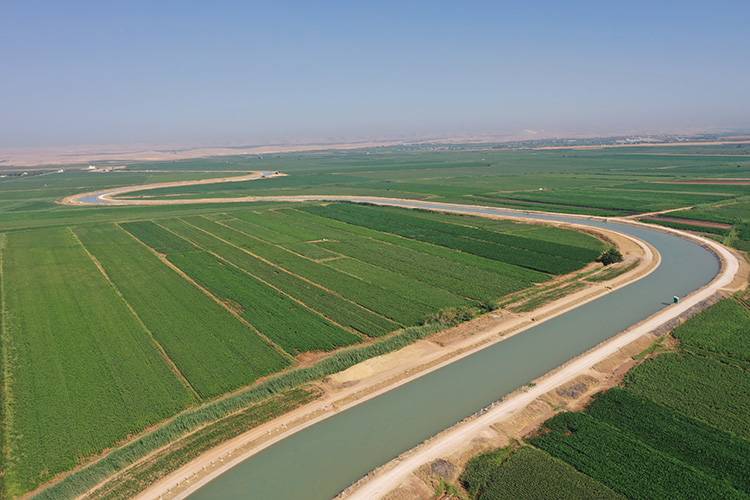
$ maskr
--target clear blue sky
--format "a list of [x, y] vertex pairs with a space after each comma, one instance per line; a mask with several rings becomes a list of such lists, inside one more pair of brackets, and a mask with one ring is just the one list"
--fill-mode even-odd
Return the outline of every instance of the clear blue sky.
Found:
[[406, 2], [315, 2], [141, 1], [107, 2], [3, 0], [0, 6], [0, 147], [16, 147], [78, 144], [151, 143], [234, 144], [480, 133], [516, 134], [527, 129], [565, 134], [750, 127], [750, 1], [702, 1]]

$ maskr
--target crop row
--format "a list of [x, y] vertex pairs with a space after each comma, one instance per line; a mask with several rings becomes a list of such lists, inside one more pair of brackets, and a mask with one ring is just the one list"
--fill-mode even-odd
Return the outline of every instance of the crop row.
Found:
[[[307, 237], [316, 239], [314, 245], [328, 250], [335, 255], [342, 254], [353, 258], [334, 261], [325, 264], [349, 272], [371, 282], [375, 280], [387, 288], [403, 285], [407, 290], [413, 289], [415, 296], [419, 297], [425, 285], [442, 293], [449, 302], [440, 307], [460, 305], [463, 301], [459, 296], [483, 300], [493, 300], [505, 294], [530, 285], [529, 279], [509, 277], [494, 270], [479, 269], [459, 261], [457, 252], [450, 253], [447, 257], [425, 253], [403, 245], [405, 238], [397, 238], [386, 241], [326, 226], [320, 227], [320, 217], [307, 217], [301, 225], [308, 231]], [[293, 221], [296, 215], [277, 221], [281, 231], [297, 232], [301, 229]], [[266, 217], [251, 217], [244, 215], [242, 220], [257, 224]], [[383, 282], [386, 276], [392, 277], [390, 286]]]
[[563, 274], [581, 267], [598, 256], [598, 252], [586, 248], [582, 248], [471, 227], [430, 220], [411, 215], [404, 210], [395, 211], [381, 208], [349, 204], [339, 204], [322, 207], [309, 207], [304, 209], [315, 214], [370, 228], [424, 241], [463, 251], [491, 259], [500, 260], [524, 267], [554, 274]]
[[[447, 290], [431, 286], [381, 267], [371, 266], [366, 263], [352, 259], [326, 249], [314, 243], [301, 243], [295, 244], [287, 243], [282, 248], [277, 247], [280, 255], [292, 254], [291, 258], [300, 252], [295, 250], [295, 246], [306, 245], [339, 258], [323, 262], [309, 262], [308, 266], [317, 265], [341, 271], [344, 279], [356, 278], [364, 284], [375, 285], [374, 290], [404, 298], [411, 303], [415, 303], [417, 308], [423, 308], [432, 311], [444, 308], [464, 305], [467, 301], [463, 298]], [[226, 226], [206, 224], [205, 220], [197, 219], [190, 219], [192, 223], [200, 226], [213, 234], [220, 234], [222, 238], [227, 238], [248, 251], [267, 242], [258, 240], [254, 225], [245, 218], [241, 220], [227, 220], [223, 222]], [[244, 229], [248, 233], [254, 235], [256, 239], [252, 240], [226, 225]], [[347, 235], [348, 238], [360, 238], [355, 235]], [[389, 315], [389, 311], [383, 311], [380, 315]], [[352, 301], [351, 296], [345, 299]], [[283, 252], [284, 248], [291, 252]]]
[[629, 391], [703, 422], [746, 439], [750, 439], [750, 378], [745, 370], [721, 362], [711, 357], [701, 356], [685, 353], [667, 353], [650, 360], [629, 373], [626, 378], [625, 386]]
[[743, 219], [747, 219], [750, 214], [750, 203], [746, 202], [725, 203], [718, 207], [706, 207], [694, 208], [670, 213], [670, 216], [689, 219], [732, 224], [738, 222]]
[[642, 192], [627, 190], [608, 189], [604, 190], [583, 190], [571, 189], [553, 191], [516, 193], [506, 195], [506, 197], [517, 200], [538, 202], [604, 209], [611, 209], [629, 212], [644, 212], [704, 203], [710, 203], [726, 199], [726, 196], [719, 195], [697, 194]]
[[576, 247], [592, 249], [597, 255], [602, 249], [603, 245], [601, 241], [587, 233], [548, 225], [515, 222], [507, 219], [496, 219], [458, 214], [452, 214], [414, 209], [408, 213], [417, 217], [464, 226], [474, 227], [507, 235], [514, 235]]
[[467, 465], [461, 477], [461, 481], [475, 500], [525, 500], [551, 498], [563, 500], [603, 499], [619, 499], [624, 498], [601, 483], [583, 474], [564, 462], [554, 458], [542, 451], [528, 446], [524, 446], [516, 450], [501, 449], [474, 457]]
[[163, 255], [189, 252], [197, 249], [184, 239], [177, 238], [154, 223], [150, 221], [139, 221], [121, 224], [121, 226], [138, 239], [143, 242], [147, 242], [147, 245], [159, 253]]
[[334, 219], [316, 215], [300, 210], [294, 210], [294, 218], [299, 223], [326, 229], [319, 239], [340, 240], [346, 241], [355, 237], [366, 238], [393, 244], [397, 246], [410, 249], [420, 253], [440, 257], [462, 265], [495, 273], [506, 277], [535, 283], [548, 280], [550, 275], [501, 261], [478, 256], [473, 254], [415, 239], [407, 238], [396, 234], [372, 229], [364, 226], [356, 225]]
[[272, 265], [256, 257], [251, 254], [183, 221], [177, 220], [168, 220], [160, 223], [166, 228], [205, 250], [216, 254], [224, 261], [262, 280], [338, 323], [357, 330], [369, 336], [378, 336], [399, 328], [397, 324], [361, 306]]
[[[256, 278], [232, 266], [225, 264], [214, 256], [197, 248], [186, 240], [149, 221], [152, 226], [148, 231], [140, 231], [139, 238], [148, 245], [158, 244], [165, 248], [189, 247], [189, 251], [166, 254], [169, 260], [198, 283], [212, 292], [262, 333], [293, 355], [311, 350], [329, 350], [357, 342], [359, 338], [324, 319]], [[126, 230], [130, 230], [131, 224], [122, 224]], [[158, 235], [153, 243], [149, 236]]]
[[736, 488], [750, 494], [750, 477], [747, 473], [750, 469], [750, 443], [713, 427], [619, 388], [614, 388], [600, 395], [586, 411], [591, 416], [629, 434], [651, 447], [703, 471], [712, 476], [729, 481]]
[[673, 334], [686, 349], [696, 349], [713, 352], [728, 357], [750, 362], [750, 310], [734, 300], [728, 299], [719, 302], [696, 316], [676, 329]]
[[366, 282], [322, 264], [314, 262], [276, 245], [271, 244], [254, 236], [255, 226], [240, 220], [227, 221], [225, 226], [204, 220], [189, 218], [190, 223], [207, 230], [223, 239], [279, 266], [319, 285], [403, 325], [413, 325], [418, 323], [425, 317], [435, 310], [434, 306], [420, 302], [416, 302], [385, 289], [375, 287]]
[[[360, 205], [353, 205], [357, 207], [379, 210], [396, 217], [404, 215], [414, 219], [423, 219], [430, 222], [429, 228], [449, 232], [455, 235], [499, 244], [530, 251], [577, 260], [584, 260], [596, 258], [603, 248], [602, 242], [589, 234], [573, 230], [543, 225], [485, 218], [460, 214], [449, 214], [417, 209], [408, 210], [392, 207], [381, 207], [377, 208]], [[589, 252], [582, 256], [582, 252]]]
[[289, 244], [317, 240], [325, 237], [325, 227], [318, 224], [310, 224], [299, 221], [297, 217], [297, 211], [277, 210], [268, 210], [260, 214], [249, 212], [238, 212], [234, 214], [236, 217], [251, 223], [256, 227], [257, 236], [271, 243], [286, 245]]
[[[289, 234], [294, 233], [303, 228], [308, 232], [307, 237], [313, 240], [308, 242], [286, 243], [280, 246], [295, 253], [301, 254], [299, 247], [304, 245], [316, 249], [329, 258], [336, 257], [340, 258], [319, 263], [319, 265], [335, 269], [372, 285], [376, 285], [376, 289], [395, 294], [408, 300], [429, 307], [431, 311], [447, 307], [453, 307], [465, 304], [466, 300], [452, 291], [429, 285], [382, 267], [370, 266], [363, 262], [347, 258], [338, 253], [325, 248], [318, 243], [332, 239], [355, 240], [364, 240], [361, 235], [339, 231], [320, 224], [321, 218], [312, 216], [300, 222], [295, 221], [297, 213], [304, 217], [309, 214], [294, 211], [291, 215], [276, 215], [285, 219], [271, 219], [279, 224], [279, 231], [285, 231]], [[259, 236], [259, 221], [266, 218], [239, 213], [239, 219], [225, 221], [226, 225], [244, 231], [268, 242], [265, 237]]]
[[119, 227], [112, 225], [79, 226], [75, 232], [86, 247], [98, 260], [113, 283], [189, 382], [201, 397], [212, 397], [250, 383], [260, 377], [283, 368], [289, 362], [266, 343], [252, 330], [230, 314], [221, 306], [166, 266], [150, 250]]
[[629, 498], [651, 499], [656, 498], [745, 498], [742, 494], [722, 481], [710, 476], [650, 447], [637, 439], [584, 413], [562, 413], [546, 422], [544, 432], [531, 439], [531, 443]]
[[722, 235], [727, 235], [731, 229], [720, 227], [711, 227], [692, 224], [690, 220], [684, 218], [684, 222], [678, 222], [671, 220], [647, 219], [642, 219], [646, 222], [672, 228], [677, 229], [692, 231]]
[[363, 261], [347, 257], [337, 259], [325, 262], [325, 265], [352, 276], [383, 289], [391, 291], [412, 301], [429, 303], [436, 310], [464, 305], [470, 302], [450, 291], [449, 291], [412, 278], [389, 268], [379, 267]]
[[9, 452], [12, 459], [5, 468], [6, 496], [15, 496], [76, 465], [80, 459], [97, 453], [126, 437], [172, 414], [191, 403], [191, 396], [157, 351], [150, 337], [67, 228], [56, 228], [8, 234], [2, 272], [6, 306], [5, 328], [12, 350], [10, 371], [11, 419], [4, 424], [9, 431]]
[[676, 182], [668, 179], [655, 182], [637, 182], [617, 185], [617, 190], [625, 190], [650, 191], [662, 195], [670, 192], [689, 193], [735, 195], [747, 194], [747, 185], [737, 184], [717, 184], [705, 183], [707, 184]]
[[323, 247], [348, 256], [398, 273], [433, 286], [445, 289], [473, 299], [491, 301], [507, 293], [529, 286], [530, 282], [523, 282], [506, 278], [500, 275], [477, 269], [473, 269], [440, 257], [419, 253], [412, 250], [390, 244], [372, 240], [355, 240], [319, 243]]
[[634, 211], [611, 209], [605, 209], [583, 206], [579, 206], [567, 204], [557, 204], [549, 202], [537, 201], [525, 201], [521, 199], [512, 198], [508, 198], [506, 193], [493, 194], [491, 193], [473, 195], [471, 198], [474, 203], [479, 203], [494, 206], [506, 207], [518, 210], [544, 211], [551, 212], [601, 216], [611, 216], [624, 215], [634, 213]]

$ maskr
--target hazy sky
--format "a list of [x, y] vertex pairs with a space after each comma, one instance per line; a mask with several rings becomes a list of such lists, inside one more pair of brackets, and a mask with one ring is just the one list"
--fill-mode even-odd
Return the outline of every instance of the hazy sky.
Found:
[[109, 2], [2, 0], [0, 4], [0, 147], [135, 143], [234, 144], [483, 133], [519, 134], [525, 129], [564, 134], [750, 127], [750, 1], [627, 1], [409, 2], [316, 2], [140, 1]]

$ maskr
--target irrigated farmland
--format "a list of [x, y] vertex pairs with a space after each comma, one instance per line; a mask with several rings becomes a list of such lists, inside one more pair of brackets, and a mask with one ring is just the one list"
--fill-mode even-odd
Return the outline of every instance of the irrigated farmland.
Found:
[[378, 230], [388, 232], [458, 250], [468, 253], [525, 267], [539, 271], [557, 274], [569, 272], [581, 267], [597, 257], [602, 250], [585, 248], [550, 242], [542, 242], [538, 240], [509, 234], [505, 234], [474, 227], [457, 225], [404, 214], [402, 209], [378, 208], [359, 205], [336, 204], [323, 207], [313, 207], [306, 209], [311, 213]]
[[[188, 407], [254, 384], [256, 380], [296, 364], [295, 356], [312, 352], [324, 353], [370, 340], [426, 321], [445, 308], [479, 311], [507, 294], [555, 276], [545, 264], [530, 268], [427, 241], [377, 229], [281, 206], [281, 210], [216, 210], [208, 217], [186, 213], [184, 217], [52, 227], [4, 234], [2, 277], [4, 312], [3, 350], [7, 354], [4, 420], [10, 457], [4, 476], [7, 494], [22, 493]], [[555, 252], [596, 256], [604, 244], [592, 237], [550, 228], [573, 243], [563, 245], [529, 235], [521, 240], [540, 249], [539, 258], [553, 262]], [[441, 219], [413, 218], [407, 211], [387, 210], [389, 221], [404, 216], [411, 226], [433, 227]], [[488, 238], [503, 238], [503, 230], [524, 228], [515, 223], [482, 232]], [[558, 271], [588, 263], [580, 257]], [[423, 334], [405, 334], [394, 346]], [[373, 346], [373, 354], [389, 348]]]
[[[561, 460], [612, 490], [629, 498], [746, 498], [750, 493], [750, 483], [747, 472], [750, 468], [750, 385], [747, 373], [747, 353], [750, 346], [750, 331], [746, 328], [750, 315], [740, 296], [721, 301], [677, 328], [672, 334], [680, 343], [677, 350], [656, 355], [628, 373], [622, 388], [614, 388], [598, 396], [584, 413], [561, 413], [544, 424], [543, 429], [528, 439], [541, 461]], [[536, 467], [513, 468], [507, 452], [494, 452], [501, 461], [480, 457], [469, 463], [463, 478], [465, 486], [477, 498], [485, 498], [487, 492], [519, 491], [517, 498], [537, 498], [531, 485], [549, 481], [549, 488], [561, 490], [555, 496], [579, 495], [577, 488], [564, 476], [554, 478]]]
[[8, 495], [19, 494], [96, 453], [189, 405], [192, 397], [160, 353], [152, 339], [68, 228], [15, 232], [7, 236], [7, 245], [3, 252], [4, 343], [8, 352], [5, 426], [11, 460], [4, 471]]
[[165, 253], [170, 261], [213, 294], [265, 336], [293, 355], [312, 350], [330, 350], [357, 342], [359, 338], [328, 321], [281, 292], [237, 268], [222, 261], [215, 256], [199, 249], [180, 237], [151, 222], [123, 224], [124, 228], [161, 253]]
[[[382, 148], [361, 151], [229, 157], [159, 162], [129, 162], [116, 172], [88, 173], [76, 168], [4, 171], [0, 183], [0, 294], [2, 302], [2, 453], [0, 497], [21, 496], [41, 486], [47, 498], [76, 497], [121, 469], [135, 465], [114, 490], [131, 494], [161, 473], [155, 462], [134, 462], [155, 451], [171, 468], [193, 456], [169, 445], [181, 438], [193, 454], [320, 394], [305, 385], [377, 355], [385, 354], [500, 305], [526, 311], [579, 288], [586, 272], [574, 272], [597, 259], [607, 244], [589, 234], [562, 228], [402, 209], [335, 203], [260, 202], [130, 207], [74, 207], [55, 203], [65, 196], [123, 185], [229, 176], [263, 169], [289, 174], [257, 181], [184, 186], [129, 193], [124, 197], [158, 199], [310, 194], [390, 196], [544, 211], [613, 215], [689, 207], [652, 222], [700, 231], [737, 248], [750, 248], [750, 188], [741, 178], [750, 176], [749, 151], [719, 146], [588, 151], [514, 151], [473, 145]], [[550, 442], [575, 443], [583, 453], [612, 434], [627, 436], [642, 459], [631, 460], [629, 448], [611, 447], [620, 469], [597, 472], [596, 480], [527, 443], [502, 464], [504, 485], [484, 491], [523, 497], [523, 485], [536, 477], [542, 491], [553, 491], [558, 473], [572, 496], [657, 495], [673, 486], [657, 479], [633, 485], [622, 479], [648, 465], [679, 474], [688, 469], [694, 478], [673, 490], [728, 496], [747, 492], [747, 442], [750, 435], [748, 313], [741, 301], [723, 302], [674, 333], [681, 347], [647, 362], [628, 377], [620, 394], [604, 397], [581, 417], [565, 417], [591, 434], [550, 431]], [[623, 271], [618, 267], [584, 279], [591, 282]], [[541, 285], [565, 273], [566, 279]]]
[[75, 232], [102, 266], [109, 278], [179, 370], [201, 397], [214, 396], [250, 383], [259, 377], [283, 368], [290, 363], [260, 338], [252, 328], [242, 323], [225, 309], [162, 263], [159, 258], [118, 226], [112, 225], [78, 227]]
[[518, 449], [504, 449], [479, 455], [471, 460], [461, 478], [472, 497], [481, 500], [523, 500], [556, 498], [560, 499], [581, 500], [588, 499], [592, 500], [617, 499], [624, 498], [597, 481], [579, 472], [573, 467], [535, 448], [525, 446]]

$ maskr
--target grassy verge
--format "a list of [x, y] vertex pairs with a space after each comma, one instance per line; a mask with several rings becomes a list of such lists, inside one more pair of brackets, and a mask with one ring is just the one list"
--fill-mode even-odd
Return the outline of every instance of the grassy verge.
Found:
[[600, 272], [590, 276], [586, 277], [586, 281], [593, 282], [600, 282], [609, 280], [626, 273], [632, 270], [639, 265], [640, 261], [636, 261], [623, 266], [618, 266], [604, 269]]
[[573, 282], [560, 287], [543, 294], [536, 295], [520, 305], [512, 308], [513, 312], [528, 312], [553, 301], [582, 289], [586, 287], [585, 283], [577, 282]]
[[129, 469], [93, 493], [90, 498], [131, 498], [166, 474], [176, 470], [204, 452], [225, 441], [248, 430], [296, 408], [320, 396], [317, 392], [298, 388], [287, 391], [223, 419], [176, 442], [147, 460]]

